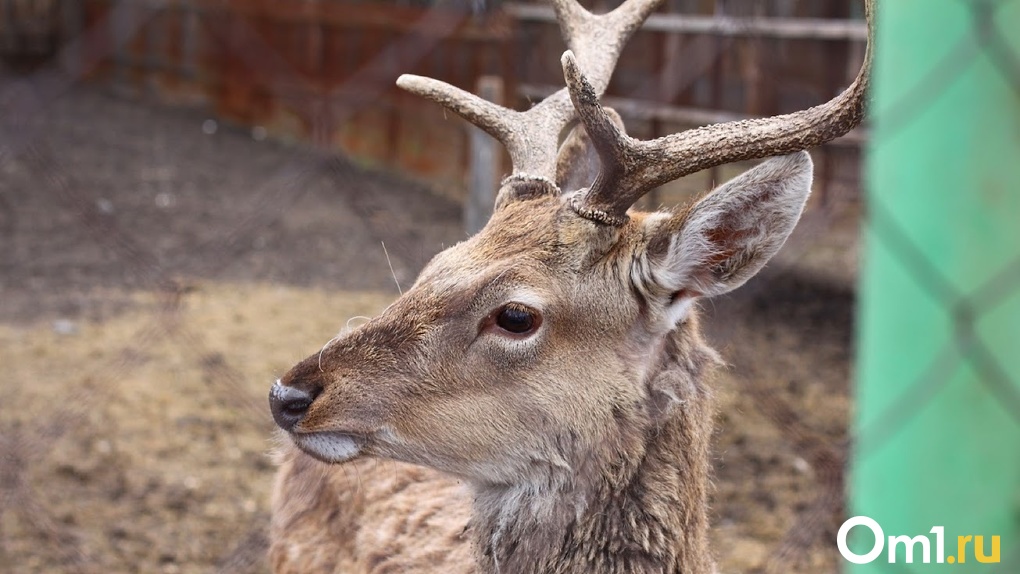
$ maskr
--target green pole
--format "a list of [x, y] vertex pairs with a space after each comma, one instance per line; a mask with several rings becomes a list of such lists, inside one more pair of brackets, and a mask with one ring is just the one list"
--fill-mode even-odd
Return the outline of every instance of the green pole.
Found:
[[[847, 516], [867, 516], [883, 531], [883, 549], [870, 563], [857, 565], [839, 557], [849, 573], [882, 573], [939, 571], [1020, 574], [1020, 0], [880, 0], [872, 108], [872, 141], [868, 156], [868, 196], [860, 296], [855, 440]], [[849, 530], [849, 549], [859, 556], [876, 548], [876, 530], [863, 523]], [[906, 566], [906, 540], [896, 543], [896, 565], [890, 564], [888, 536], [926, 536], [932, 564], [923, 564], [924, 542], [913, 540], [913, 564]], [[1000, 538], [1000, 564], [981, 563], [977, 552], [994, 560], [994, 535]], [[938, 565], [938, 539], [943, 541], [945, 563]], [[966, 552], [960, 557], [961, 537], [968, 536]]]

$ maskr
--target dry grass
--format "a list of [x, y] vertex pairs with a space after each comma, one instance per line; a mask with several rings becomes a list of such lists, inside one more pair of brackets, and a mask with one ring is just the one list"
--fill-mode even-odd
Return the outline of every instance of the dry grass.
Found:
[[[133, 310], [101, 323], [0, 325], [0, 362], [8, 373], [5, 395], [17, 397], [18, 409], [3, 408], [5, 429], [16, 429], [22, 440], [24, 480], [11, 507], [30, 508], [30, 502], [40, 506], [35, 517], [7, 512], [3, 522], [6, 560], [30, 571], [83, 570], [109, 572], [207, 572], [252, 531], [266, 524], [271, 478], [272, 425], [264, 399], [271, 381], [333, 336], [349, 317], [377, 313], [389, 300], [385, 295], [261, 285], [202, 284], [184, 296], [177, 311], [167, 312], [166, 301], [152, 294], [132, 294]], [[61, 547], [80, 548], [82, 558]]]

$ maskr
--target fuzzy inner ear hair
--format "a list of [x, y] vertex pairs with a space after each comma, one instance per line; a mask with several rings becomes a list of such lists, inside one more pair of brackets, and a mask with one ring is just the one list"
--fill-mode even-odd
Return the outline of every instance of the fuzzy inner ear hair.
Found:
[[767, 160], [710, 193], [688, 210], [660, 223], [653, 233], [657, 235], [649, 243], [651, 272], [660, 290], [670, 293], [674, 303], [701, 295], [710, 296], [722, 294], [738, 287], [759, 271], [778, 251], [791, 233], [802, 212], [811, 188], [812, 162], [806, 151]]

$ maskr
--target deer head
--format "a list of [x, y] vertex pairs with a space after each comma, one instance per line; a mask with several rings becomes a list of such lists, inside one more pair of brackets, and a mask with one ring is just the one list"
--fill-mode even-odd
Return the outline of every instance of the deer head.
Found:
[[[699, 339], [695, 303], [743, 285], [779, 250], [799, 218], [811, 186], [812, 163], [804, 149], [843, 135], [861, 119], [871, 52], [859, 77], [844, 94], [821, 106], [790, 115], [711, 126], [641, 142], [624, 135], [620, 118], [598, 104], [623, 44], [660, 1], [630, 0], [609, 15], [593, 16], [571, 0], [555, 0], [555, 6], [569, 50], [562, 59], [567, 86], [526, 112], [507, 110], [436, 80], [404, 75], [399, 86], [440, 103], [499, 138], [509, 148], [514, 171], [502, 184], [491, 221], [477, 235], [438, 254], [424, 269], [414, 285], [379, 316], [338, 339], [293, 368], [269, 393], [274, 418], [299, 448], [317, 459], [335, 463], [366, 455], [426, 465], [464, 478], [481, 493], [511, 489], [554, 490], [589, 476], [626, 475], [636, 454], [643, 457], [652, 430], [676, 425], [682, 443], [671, 448], [691, 448], [706, 461], [707, 431], [687, 402], [700, 392], [700, 377], [716, 356]], [[675, 212], [642, 213], [630, 210], [635, 201], [655, 186], [713, 165], [788, 153], [767, 161]], [[558, 135], [576, 116], [580, 121], [561, 146]]]

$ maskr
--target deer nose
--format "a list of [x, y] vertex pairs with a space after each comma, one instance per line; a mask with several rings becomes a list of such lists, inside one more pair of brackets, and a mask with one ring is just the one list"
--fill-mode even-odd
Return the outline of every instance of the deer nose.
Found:
[[318, 386], [308, 390], [292, 386], [285, 386], [278, 381], [272, 386], [269, 396], [270, 409], [274, 420], [278, 426], [285, 430], [289, 431], [303, 419], [308, 409], [321, 390]]

